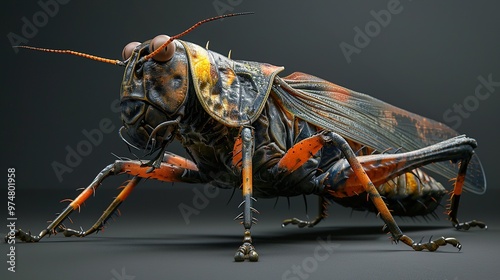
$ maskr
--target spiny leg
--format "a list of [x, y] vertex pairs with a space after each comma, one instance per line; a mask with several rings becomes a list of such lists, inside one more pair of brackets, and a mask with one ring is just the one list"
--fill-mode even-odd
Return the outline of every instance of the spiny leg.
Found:
[[186, 169], [198, 171], [198, 168], [196, 164], [192, 161], [183, 157], [170, 152], [166, 152], [164, 153], [163, 162], [166, 163], [171, 164], [179, 167], [186, 168]]
[[[302, 140], [289, 149], [286, 153], [280, 160], [274, 168], [275, 169], [274, 173], [282, 175], [287, 175], [295, 171], [308, 161], [311, 158], [321, 149], [322, 149], [325, 143], [325, 138], [324, 133], [320, 133]], [[305, 221], [297, 218], [285, 219], [282, 223], [283, 227], [289, 224], [294, 224], [301, 228], [306, 227], [312, 227], [319, 223], [322, 220], [327, 217], [327, 212], [328, 202], [320, 196], [319, 199], [319, 214], [313, 221]]]
[[379, 212], [380, 216], [392, 235], [393, 240], [396, 242], [401, 241], [414, 249], [414, 250], [419, 251], [425, 249], [432, 251], [436, 250], [438, 247], [450, 244], [457, 248], [461, 249], [461, 244], [454, 238], [447, 238], [443, 237], [433, 240], [431, 240], [427, 243], [414, 242], [411, 238], [403, 234], [401, 230], [398, 226], [388, 208], [372, 182], [365, 171], [363, 167], [356, 157], [354, 153], [344, 138], [334, 133], [330, 133], [327, 135], [331, 137], [331, 142], [341, 150], [349, 164], [354, 174], [360, 182], [369, 196], [369, 197]]
[[449, 218], [453, 225], [457, 230], [468, 230], [472, 227], [477, 227], [486, 229], [487, 225], [483, 222], [475, 220], [470, 221], [466, 222], [459, 222], [457, 217], [460, 199], [462, 193], [462, 189], [465, 178], [467, 167], [470, 160], [470, 156], [469, 158], [461, 160], [458, 174], [454, 185], [454, 189], [451, 198], [451, 204], [449, 210], [450, 210], [448, 214]]
[[[456, 137], [419, 150], [402, 154], [363, 156], [358, 159], [345, 139], [331, 131], [313, 136], [310, 140], [319, 142], [321, 147], [328, 143], [332, 143], [342, 151], [348, 164], [347, 167], [342, 160], [336, 163], [333, 174], [324, 173], [316, 178], [321, 184], [325, 179], [334, 181], [347, 179], [343, 182], [345, 195], [355, 194], [359, 191], [365, 191], [376, 208], [392, 235], [393, 240], [403, 242], [418, 251], [425, 249], [432, 251], [436, 250], [439, 246], [450, 244], [460, 249], [462, 245], [454, 238], [446, 238], [442, 237], [426, 243], [415, 242], [409, 237], [402, 233], [385, 203], [367, 174], [365, 168], [376, 178], [377, 183], [382, 183], [393, 177], [418, 167], [437, 161], [463, 159], [467, 155], [471, 156], [476, 145], [475, 140], [461, 136]], [[288, 173], [298, 168], [314, 155], [305, 153], [300, 149], [301, 156], [295, 156], [286, 154], [287, 160], [282, 159], [278, 165], [284, 167], [283, 171]], [[460, 194], [465, 175], [466, 163], [461, 168], [458, 179], [459, 183], [457, 188]], [[316, 146], [314, 150], [320, 150]], [[330, 186], [338, 185], [334, 183]]]
[[287, 151], [285, 155], [282, 157], [274, 168], [277, 169], [277, 173], [280, 173], [284, 175], [290, 174], [302, 166], [320, 150], [322, 149], [326, 142], [324, 132], [322, 132], [307, 138], [297, 143]]
[[[126, 161], [118, 160], [104, 168], [96, 177], [89, 186], [82, 191], [79, 196], [75, 199], [51, 222], [47, 228], [43, 230], [37, 235], [33, 235], [29, 232], [25, 232], [20, 229], [16, 230], [15, 236], [20, 240], [26, 242], [37, 242], [48, 234], [60, 232], [64, 232], [64, 227], [60, 227], [65, 219], [75, 210], [79, 208], [89, 197], [93, 195], [104, 179], [111, 175], [117, 175], [122, 173], [126, 173], [138, 177], [155, 179], [167, 182], [182, 182], [195, 183], [202, 182], [198, 171], [194, 169], [186, 168], [165, 162], [161, 164], [159, 168], [151, 170], [151, 168], [139, 161]], [[138, 183], [139, 179], [132, 179], [130, 187], [126, 187], [120, 194], [122, 198], [130, 192], [134, 185]], [[113, 206], [115, 202], [110, 205], [106, 211], [110, 210], [112, 212], [117, 206]], [[66, 232], [71, 235], [79, 235]], [[78, 231], [71, 230], [77, 233]]]
[[136, 185], [140, 182], [141, 178], [136, 176], [135, 176], [125, 185], [120, 193], [113, 201], [103, 213], [99, 219], [94, 223], [92, 227], [85, 231], [81, 230], [75, 230], [67, 228], [61, 225], [56, 229], [57, 232], [61, 232], [67, 237], [73, 236], [80, 237], [84, 237], [88, 235], [97, 231], [101, 230], [106, 222], [109, 218], [116, 210], [119, 206], [128, 196]]
[[329, 205], [329, 202], [323, 196], [319, 196], [318, 198], [319, 202], [319, 210], [318, 215], [315, 219], [308, 221], [303, 220], [296, 218], [292, 218], [283, 220], [282, 224], [282, 228], [289, 224], [297, 225], [300, 228], [309, 227], [313, 227], [316, 225], [328, 216], [327, 209]]
[[20, 229], [16, 230], [16, 237], [20, 240], [26, 242], [37, 242], [45, 236], [45, 235], [49, 234], [57, 233], [55, 229], [60, 226], [65, 219], [76, 209], [79, 209], [82, 204], [92, 195], [94, 194], [96, 190], [104, 179], [114, 173], [114, 164], [110, 164], [103, 169], [96, 177], [88, 187], [81, 192], [79, 196], [72, 201], [48, 226], [37, 235], [33, 235], [29, 232], [25, 232]]
[[[140, 182], [141, 178], [136, 176], [129, 180], [123, 188], [119, 195], [115, 198], [97, 221], [87, 230], [77, 230], [66, 228], [62, 225], [57, 228], [57, 232], [61, 232], [67, 237], [71, 236], [84, 237], [90, 234], [100, 230], [104, 227], [104, 225], [109, 218], [129, 195], [135, 187]], [[165, 152], [163, 158], [163, 162], [169, 164], [184, 168], [191, 170], [197, 171], [198, 168], [195, 163], [185, 158], [169, 152]]]
[[236, 141], [236, 145], [241, 144], [242, 192], [244, 200], [240, 205], [244, 207], [243, 212], [234, 219], [243, 219], [242, 223], [245, 229], [243, 243], [238, 249], [234, 257], [235, 261], [240, 262], [248, 259], [253, 262], [258, 261], [258, 255], [252, 243], [252, 239], [250, 230], [252, 225], [257, 220], [251, 215], [254, 213], [258, 213], [252, 206], [252, 202], [254, 199], [252, 196], [252, 165], [253, 143], [254, 142], [253, 135], [253, 131], [248, 127], [243, 127], [240, 134], [241, 140]]

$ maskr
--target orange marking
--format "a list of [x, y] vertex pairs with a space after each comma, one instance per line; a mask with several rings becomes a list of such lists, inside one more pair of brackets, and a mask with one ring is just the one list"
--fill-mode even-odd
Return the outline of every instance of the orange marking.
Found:
[[129, 181], [129, 182], [123, 189], [117, 197], [118, 200], [124, 201], [129, 195], [133, 189], [137, 184], [137, 178], [135, 178]]
[[192, 170], [198, 171], [197, 165], [193, 162], [192, 161], [180, 156], [174, 155], [166, 154], [164, 158], [164, 162], [169, 164], [176, 165], [180, 167]]
[[233, 83], [236, 77], [233, 71], [229, 71], [228, 70], [226, 78], [227, 76], [226, 87], [229, 88], [230, 88], [230, 87]]
[[[369, 176], [374, 185], [381, 185], [387, 182], [388, 179], [394, 177], [394, 172], [402, 169], [406, 165], [406, 160], [404, 159], [391, 156], [387, 156], [387, 158], [380, 159], [381, 155], [375, 156], [366, 156], [358, 158], [360, 162], [364, 169], [363, 171]], [[353, 188], [357, 190], [364, 183], [358, 178], [357, 174], [353, 174], [353, 176], [349, 177], [346, 182], [345, 187], [346, 189]]]
[[149, 173], [146, 172], [152, 168], [148, 166], [141, 167], [138, 163], [133, 163], [125, 162], [122, 168], [126, 173], [143, 178], [149, 178], [167, 182], [181, 182], [182, 175], [185, 169], [181, 167], [174, 165], [166, 163], [162, 163], [160, 167], [155, 169]]
[[252, 194], [252, 169], [251, 167], [249, 171], [245, 172], [245, 169], [243, 169], [243, 196], [246, 196], [247, 194], [251, 196]]
[[406, 176], [406, 192], [411, 195], [415, 195], [419, 194], [419, 184], [418, 179], [414, 174], [410, 173], [407, 173], [402, 175], [402, 176]]
[[251, 196], [252, 194], [252, 168], [251, 161], [249, 160], [247, 160], [244, 165], [242, 172], [242, 177], [243, 181], [242, 190], [243, 196], [246, 196], [247, 194]]
[[351, 94], [350, 90], [346, 88], [311, 75], [299, 72], [295, 72], [283, 78], [284, 80], [301, 81], [317, 83], [323, 87], [324, 89], [332, 99], [337, 100], [341, 102], [347, 102], [350, 98]]
[[345, 103], [350, 99], [351, 95], [350, 91], [347, 89], [332, 83], [329, 83], [329, 87], [328, 95], [329, 95], [334, 99], [339, 101], [340, 102]]
[[[387, 181], [398, 175], [398, 171], [402, 170], [409, 164], [405, 158], [399, 158], [395, 155], [375, 155], [371, 156], [366, 156], [356, 157], [362, 167], [364, 172], [375, 186], [380, 186], [381, 191], [387, 194], [397, 192], [396, 185], [391, 181]], [[345, 184], [337, 189], [332, 195], [340, 198], [354, 196], [366, 190], [364, 186], [366, 182], [359, 178], [359, 174], [355, 172], [345, 181]], [[408, 194], [417, 194], [419, 191], [417, 178], [411, 173], [405, 173], [398, 176], [406, 176], [406, 183], [405, 187]]]
[[278, 163], [278, 168], [286, 170], [287, 173], [290, 173], [301, 167], [304, 163], [315, 155], [323, 146], [324, 142], [323, 135], [316, 135], [305, 139], [296, 144], [291, 148], [287, 152]]
[[279, 72], [285, 69], [281, 66], [276, 66], [268, 64], [260, 64], [261, 71], [265, 76], [269, 76], [273, 74], [274, 73]]
[[75, 210], [81, 206], [94, 192], [93, 189], [89, 188], [86, 188], [74, 201], [70, 203], [70, 206]]
[[238, 137], [235, 142], [233, 149], [232, 156], [232, 162], [233, 166], [240, 168], [241, 168], [242, 164], [242, 148], [243, 146], [241, 137]]
[[465, 177], [466, 176], [460, 175], [458, 176], [457, 177], [454, 186], [453, 194], [456, 195], [461, 195], [462, 193], [462, 187], [464, 183]]

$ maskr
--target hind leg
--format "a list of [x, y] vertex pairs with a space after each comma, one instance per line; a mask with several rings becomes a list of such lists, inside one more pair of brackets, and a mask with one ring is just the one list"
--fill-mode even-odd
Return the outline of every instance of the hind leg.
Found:
[[[363, 164], [358, 160], [346, 141], [340, 136], [330, 132], [331, 142], [338, 147], [342, 152], [352, 171], [352, 175], [348, 177], [341, 177], [346, 175], [345, 170], [331, 170], [334, 171], [343, 171], [336, 175], [341, 175], [340, 179], [344, 184], [349, 183], [352, 189], [357, 189], [353, 186], [361, 185], [378, 211], [380, 216], [392, 235], [393, 240], [397, 242], [401, 241], [415, 250], [420, 251], [425, 249], [430, 251], [434, 251], [441, 246], [449, 244], [461, 250], [461, 244], [454, 238], [447, 238], [443, 237], [424, 243], [416, 242], [408, 236], [403, 234], [401, 230], [398, 226], [384, 201], [365, 170]], [[381, 155], [362, 157], [364, 165], [370, 168], [375, 178], [380, 175], [384, 176], [386, 180], [391, 177], [389, 175], [396, 176], [421, 165], [427, 164], [439, 160], [446, 160], [456, 158], [464, 158], [467, 153], [470, 158], [475, 143], [472, 139], [462, 138], [456, 138], [416, 151], [407, 153], [392, 155]], [[349, 186], [343, 190], [349, 192]]]
[[469, 162], [470, 158], [461, 161], [459, 172], [454, 185], [454, 189], [451, 198], [451, 202], [448, 214], [449, 218], [453, 225], [457, 230], [468, 230], [472, 227], [477, 227], [486, 229], [487, 225], [483, 222], [475, 220], [470, 221], [466, 222], [459, 222], [457, 216], [461, 194], [462, 194], [462, 188], [466, 174], [467, 166]]
[[[416, 151], [398, 154], [385, 154], [357, 157], [346, 140], [337, 134], [330, 132], [319, 134], [306, 139], [311, 145], [317, 149], [313, 144], [318, 143], [320, 148], [327, 144], [331, 144], [340, 149], [345, 158], [336, 162], [324, 173], [313, 179], [320, 185], [325, 186], [325, 191], [334, 197], [349, 197], [365, 191], [391, 234], [395, 242], [401, 241], [417, 251], [426, 250], [433, 251], [443, 245], [450, 244], [460, 249], [462, 245], [454, 238], [448, 238], [442, 237], [426, 243], [415, 242], [409, 237], [404, 235], [396, 223], [392, 215], [373, 182], [379, 185], [393, 178], [416, 168], [438, 161], [470, 159], [476, 146], [476, 142], [472, 139], [461, 136], [450, 139]], [[313, 156], [309, 149], [302, 149], [298, 147], [297, 151], [293, 149], [289, 150], [278, 164], [279, 169], [287, 173], [294, 171], [309, 158]], [[459, 174], [457, 182], [463, 181], [465, 170]]]

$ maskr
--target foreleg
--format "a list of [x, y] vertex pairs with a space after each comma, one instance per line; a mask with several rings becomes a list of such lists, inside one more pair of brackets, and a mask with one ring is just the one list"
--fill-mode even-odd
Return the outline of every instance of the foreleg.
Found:
[[[155, 179], [167, 182], [201, 182], [200, 176], [197, 170], [191, 165], [187, 166], [188, 168], [165, 162], [161, 163], [160, 167], [152, 170], [149, 166], [145, 166], [139, 161], [124, 161], [120, 160], [107, 166], [99, 173], [89, 186], [82, 191], [48, 226], [37, 235], [32, 235], [20, 229], [16, 231], [16, 237], [21, 240], [27, 242], [37, 242], [48, 234], [61, 232], [66, 236], [77, 236], [82, 237], [87, 235], [100, 229], [102, 225], [117, 208], [128, 196], [135, 186], [137, 185], [141, 178]], [[79, 210], [81, 206], [88, 198], [94, 194], [105, 178], [113, 175], [124, 174], [124, 173], [134, 176], [96, 222], [93, 226], [86, 231], [80, 231], [65, 228], [62, 224], [65, 219], [75, 210]]]

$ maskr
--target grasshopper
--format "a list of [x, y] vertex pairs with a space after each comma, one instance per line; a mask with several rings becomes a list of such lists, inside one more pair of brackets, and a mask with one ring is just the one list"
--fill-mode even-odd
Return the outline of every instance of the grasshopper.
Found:
[[[125, 67], [120, 94], [122, 126], [120, 136], [130, 146], [156, 155], [148, 161], [120, 159], [105, 167], [87, 187], [37, 236], [17, 229], [14, 236], [23, 241], [37, 242], [48, 234], [62, 233], [66, 236], [83, 237], [102, 229], [106, 221], [143, 178], [170, 182], [205, 183], [216, 187], [238, 189], [242, 194], [241, 213], [236, 218], [244, 226], [243, 241], [234, 256], [235, 261], [257, 261], [259, 256], [252, 242], [251, 228], [257, 221], [254, 215], [259, 212], [253, 207], [258, 198], [289, 197], [303, 195], [316, 195], [319, 199], [319, 215], [311, 221], [294, 218], [283, 220], [283, 226], [291, 224], [300, 227], [313, 227], [327, 216], [327, 207], [332, 201], [354, 209], [377, 212], [395, 242], [402, 242], [417, 251], [433, 251], [447, 244], [461, 249], [460, 241], [452, 237], [441, 237], [424, 243], [415, 241], [400, 230], [393, 216], [415, 216], [431, 214], [448, 192], [440, 183], [426, 173], [426, 169], [448, 178], [456, 177], [447, 216], [457, 230], [467, 230], [471, 227], [487, 228], [481, 221], [459, 222], [457, 215], [460, 198], [464, 189], [481, 195], [486, 189], [485, 175], [479, 159], [473, 152], [477, 145], [475, 140], [462, 135], [443, 124], [396, 107], [374, 98], [311, 75], [297, 72], [284, 77], [278, 76], [285, 68], [252, 61], [235, 60], [194, 44], [178, 39], [203, 24], [221, 18], [245, 14], [239, 13], [206, 19], [175, 36], [160, 35], [149, 41], [129, 43], [122, 52], [123, 60], [114, 60], [69, 50], [44, 49], [25, 46], [21, 47], [48, 52], [64, 53]], [[63, 221], [93, 195], [106, 177], [127, 174], [132, 177], [94, 225], [86, 230], [76, 230], [65, 227]], [[192, 158], [185, 158], [167, 151], [168, 144], [175, 140], [180, 142]]]

